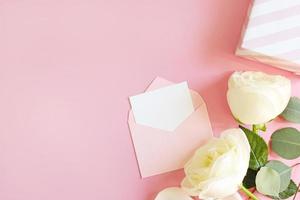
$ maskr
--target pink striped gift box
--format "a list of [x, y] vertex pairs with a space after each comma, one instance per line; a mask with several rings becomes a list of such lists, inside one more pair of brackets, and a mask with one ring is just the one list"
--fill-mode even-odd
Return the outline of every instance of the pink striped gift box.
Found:
[[278, 67], [290, 71], [300, 74], [300, 0], [254, 0], [250, 7], [249, 12], [242, 35], [243, 35], [236, 51], [237, 55], [250, 59], [255, 60]]

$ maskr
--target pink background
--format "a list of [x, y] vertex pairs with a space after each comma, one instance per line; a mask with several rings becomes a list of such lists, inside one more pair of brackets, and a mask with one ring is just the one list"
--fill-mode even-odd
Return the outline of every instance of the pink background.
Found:
[[[258, 70], [285, 75], [292, 79], [294, 95], [300, 87], [300, 79], [288, 72], [236, 57], [234, 53], [250, 0], [245, 0], [96, 0], [0, 0], [0, 200], [7, 200], [104, 200], [115, 199], [138, 200], [152, 200], [157, 192], [165, 187], [178, 185], [183, 176], [182, 170], [141, 180], [127, 124], [127, 113], [129, 109], [128, 96], [142, 92], [157, 75], [175, 82], [188, 80], [190, 87], [200, 93], [207, 103], [212, 125], [216, 134], [225, 129], [236, 126], [230, 114], [225, 98], [228, 75], [235, 70]], [[284, 126], [283, 122], [272, 122], [267, 136], [276, 128]]]

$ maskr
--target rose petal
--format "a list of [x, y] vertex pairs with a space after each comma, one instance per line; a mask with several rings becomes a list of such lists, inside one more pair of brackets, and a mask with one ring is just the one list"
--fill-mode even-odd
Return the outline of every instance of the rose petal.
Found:
[[242, 200], [242, 198], [239, 193], [235, 193], [234, 195], [226, 197], [227, 198], [219, 199], [220, 200]]
[[171, 188], [167, 188], [158, 193], [158, 194], [155, 199], [156, 200], [193, 200], [190, 196], [186, 195], [188, 194], [180, 188], [174, 187], [169, 187]]
[[201, 191], [199, 193], [199, 198], [201, 199], [214, 198], [221, 199], [225, 197], [229, 196], [236, 193], [238, 190], [238, 186], [236, 178], [234, 175], [230, 175], [232, 176], [220, 177], [216, 178], [207, 180], [206, 182], [203, 182], [203, 186]]

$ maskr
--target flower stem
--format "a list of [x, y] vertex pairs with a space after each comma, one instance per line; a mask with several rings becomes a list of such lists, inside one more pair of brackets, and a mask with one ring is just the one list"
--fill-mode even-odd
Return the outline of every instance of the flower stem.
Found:
[[257, 125], [252, 125], [252, 131], [257, 134], [259, 133], [259, 127], [258, 129]]
[[245, 187], [242, 185], [240, 187], [243, 192], [249, 197], [253, 200], [259, 200], [256, 196]]
[[265, 132], [267, 128], [266, 125], [267, 124], [253, 124], [252, 127], [253, 132], [257, 134], [260, 132], [258, 131], [262, 131]]

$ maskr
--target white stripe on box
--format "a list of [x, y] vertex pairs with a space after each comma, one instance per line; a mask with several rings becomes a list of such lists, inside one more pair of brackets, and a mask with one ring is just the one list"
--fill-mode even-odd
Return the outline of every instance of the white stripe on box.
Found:
[[[293, 62], [299, 64], [300, 64], [300, 59], [296, 59], [298, 60], [294, 60]], [[299, 68], [299, 70], [300, 70], [300, 69]], [[300, 72], [299, 71], [299, 73], [300, 73]]]
[[288, 52], [300, 49], [300, 35], [299, 37], [294, 39], [288, 40], [281, 42], [276, 43], [269, 45], [252, 49], [256, 52], [257, 52], [268, 55], [274, 56], [277, 57], [274, 55], [281, 55]]
[[255, 3], [256, 5], [265, 3], [269, 1], [273, 1], [271, 0], [255, 0]]
[[274, 22], [262, 25], [263, 26], [248, 27], [246, 31], [244, 40], [246, 41], [264, 36], [266, 36], [270, 34], [277, 33], [288, 29], [293, 28], [300, 26], [300, 15], [299, 15], [288, 18], [286, 18], [282, 20], [274, 21]]
[[255, 5], [255, 1], [254, 4], [254, 6], [252, 10], [252, 12], [250, 18], [256, 17], [261, 15], [268, 14], [274, 12], [290, 7], [298, 5], [300, 5], [300, 0], [273, 0], [263, 3], [264, 4]]
[[[245, 41], [242, 45], [242, 47], [247, 48], [256, 48], [268, 45], [273, 44], [277, 42], [280, 42], [296, 38], [299, 38], [300, 34], [300, 24], [298, 27], [290, 29], [276, 33], [270, 34], [266, 36], [261, 37], [251, 40]], [[296, 54], [300, 56], [300, 52]]]
[[296, 61], [300, 59], [300, 49], [298, 49], [294, 51], [290, 51], [283, 54], [277, 56], [283, 59], [288, 61], [289, 60], [295, 61], [296, 59]]
[[[296, 64], [300, 64], [300, 60], [299, 59], [297, 60], [292, 60], [290, 61]], [[300, 71], [300, 68], [299, 69]]]

